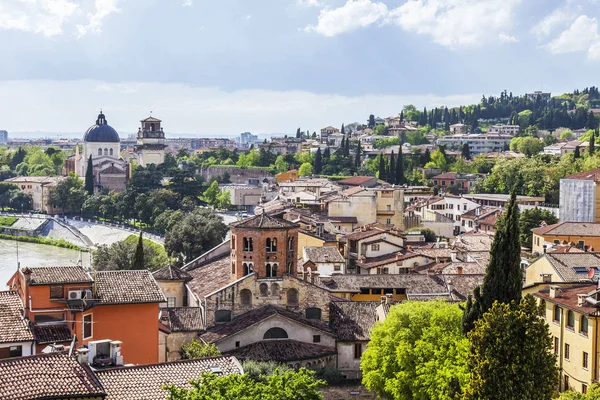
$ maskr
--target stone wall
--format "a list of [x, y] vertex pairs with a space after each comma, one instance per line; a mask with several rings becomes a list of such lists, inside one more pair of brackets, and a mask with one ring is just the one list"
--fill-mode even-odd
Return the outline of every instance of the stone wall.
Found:
[[260, 179], [261, 182], [263, 178], [272, 176], [268, 170], [256, 169], [228, 168], [220, 167], [214, 166], [216, 167], [200, 168], [199, 172], [206, 181], [209, 182], [215, 177], [222, 176], [226, 173], [229, 174], [230, 180], [231, 183], [242, 184], [247, 184], [249, 179]]

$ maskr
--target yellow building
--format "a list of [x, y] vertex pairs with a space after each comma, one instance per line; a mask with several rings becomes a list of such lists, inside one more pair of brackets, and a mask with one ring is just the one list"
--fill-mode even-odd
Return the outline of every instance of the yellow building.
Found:
[[275, 179], [276, 179], [276, 183], [287, 182], [292, 182], [297, 180], [298, 178], [298, 171], [299, 170], [296, 169], [288, 171], [282, 173], [276, 174]]
[[336, 197], [329, 201], [327, 205], [329, 217], [342, 217], [353, 216], [357, 218], [358, 225], [367, 225], [376, 222], [387, 225], [393, 225], [400, 230], [404, 229], [404, 189], [387, 186], [374, 188], [353, 187], [344, 191], [341, 196]]
[[560, 374], [560, 392], [570, 389], [584, 394], [592, 383], [598, 381], [599, 375], [598, 368], [600, 356], [597, 355], [598, 341], [598, 302], [600, 298], [600, 291], [597, 284], [579, 283], [564, 285], [545, 285], [534, 294], [544, 306], [545, 311], [544, 316], [549, 326]]
[[524, 293], [531, 293], [536, 290], [535, 284], [566, 283], [573, 283], [588, 279], [588, 275], [591, 269], [595, 272], [600, 268], [600, 253], [589, 253], [580, 252], [576, 253], [548, 253], [539, 258], [525, 269], [525, 278]]
[[58, 183], [67, 178], [63, 177], [30, 176], [29, 176], [20, 176], [5, 180], [4, 182], [15, 184], [18, 188], [32, 197], [32, 201], [31, 208], [35, 211], [39, 211], [50, 214], [54, 214], [62, 210], [60, 207], [54, 207], [50, 202], [50, 192]]
[[564, 242], [569, 243], [573, 243], [583, 250], [588, 251], [600, 250], [600, 223], [584, 222], [564, 222], [556, 224], [550, 225], [533, 229], [533, 241], [532, 250], [534, 253], [543, 254], [550, 244], [560, 244]]
[[297, 254], [302, 256], [304, 247], [311, 247], [334, 246], [338, 246], [338, 242], [334, 240], [327, 240], [312, 233], [308, 231], [304, 230], [299, 230], [298, 237], [298, 250]]

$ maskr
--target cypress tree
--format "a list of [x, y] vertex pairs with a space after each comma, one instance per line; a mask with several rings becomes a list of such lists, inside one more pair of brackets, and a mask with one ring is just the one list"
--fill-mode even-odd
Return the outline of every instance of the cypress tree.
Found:
[[313, 170], [314, 174], [318, 174], [321, 173], [322, 167], [322, 158], [321, 149], [319, 148], [316, 153], [315, 155], [314, 164], [314, 168]]
[[360, 141], [359, 139], [356, 150], [354, 163], [356, 168], [358, 169], [360, 167], [361, 163], [361, 146]]
[[323, 153], [323, 159], [327, 161], [330, 159], [330, 148], [328, 147], [327, 146]]
[[385, 158], [381, 153], [379, 156], [379, 169], [378, 178], [385, 181], [387, 180], [386, 177], [386, 165]]
[[344, 124], [342, 124], [341, 129], [341, 134], [345, 135], [345, 129]]
[[91, 154], [88, 160], [85, 178], [85, 189], [89, 195], [93, 195], [94, 193], [94, 183], [93, 168], [92, 157]]
[[590, 156], [594, 154], [595, 150], [595, 138], [597, 130], [595, 130], [592, 134], [590, 138], [589, 145], [589, 154]]
[[346, 138], [344, 150], [344, 156], [348, 157], [350, 152], [350, 139], [351, 138], [347, 137]]
[[574, 158], [576, 159], [580, 158], [580, 151], [579, 146], [576, 146], [574, 153]]
[[139, 239], [132, 262], [131, 270], [141, 270], [145, 269], [144, 258], [144, 252], [142, 235], [142, 231], [140, 231]]
[[403, 157], [402, 146], [400, 146], [398, 156], [396, 163], [396, 183], [400, 185], [404, 185], [406, 183], [404, 175], [404, 161]]
[[396, 184], [397, 182], [396, 174], [395, 159], [394, 152], [392, 149], [391, 153], [389, 165], [389, 173], [387, 174], [389, 181], [389, 183]]
[[345, 149], [345, 136], [343, 136], [340, 146], [339, 150], [338, 148], [339, 153], [337, 154], [342, 154], [343, 156]]
[[296, 138], [300, 138], [302, 137], [300, 128], [298, 128], [296, 134]]
[[467, 160], [470, 159], [470, 148], [468, 144], [469, 143], [464, 143], [462, 149], [461, 154], [463, 159]]
[[511, 191], [511, 197], [504, 213], [499, 219], [490, 254], [490, 258], [481, 289], [481, 295], [478, 299], [478, 291], [473, 301], [464, 308], [463, 329], [467, 332], [482, 315], [490, 309], [495, 301], [502, 303], [509, 304], [514, 301], [518, 304], [522, 296], [522, 282], [523, 278], [521, 266], [520, 245], [519, 211], [516, 199], [516, 188]]

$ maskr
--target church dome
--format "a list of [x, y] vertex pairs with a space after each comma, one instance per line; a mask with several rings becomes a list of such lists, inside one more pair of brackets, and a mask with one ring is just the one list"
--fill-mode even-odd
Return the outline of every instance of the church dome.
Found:
[[86, 132], [84, 137], [84, 141], [87, 142], [116, 143], [120, 142], [120, 138], [118, 134], [115, 129], [108, 125], [104, 114], [101, 111], [96, 122], [96, 124], [91, 126]]

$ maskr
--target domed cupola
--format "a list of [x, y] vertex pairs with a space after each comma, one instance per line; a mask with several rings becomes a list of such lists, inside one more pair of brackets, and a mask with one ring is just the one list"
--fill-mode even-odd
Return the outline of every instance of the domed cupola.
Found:
[[120, 142], [120, 138], [118, 134], [115, 129], [108, 125], [105, 115], [101, 111], [96, 121], [96, 124], [91, 126], [86, 132], [84, 137], [84, 141], [87, 142], [112, 143], [116, 143]]

